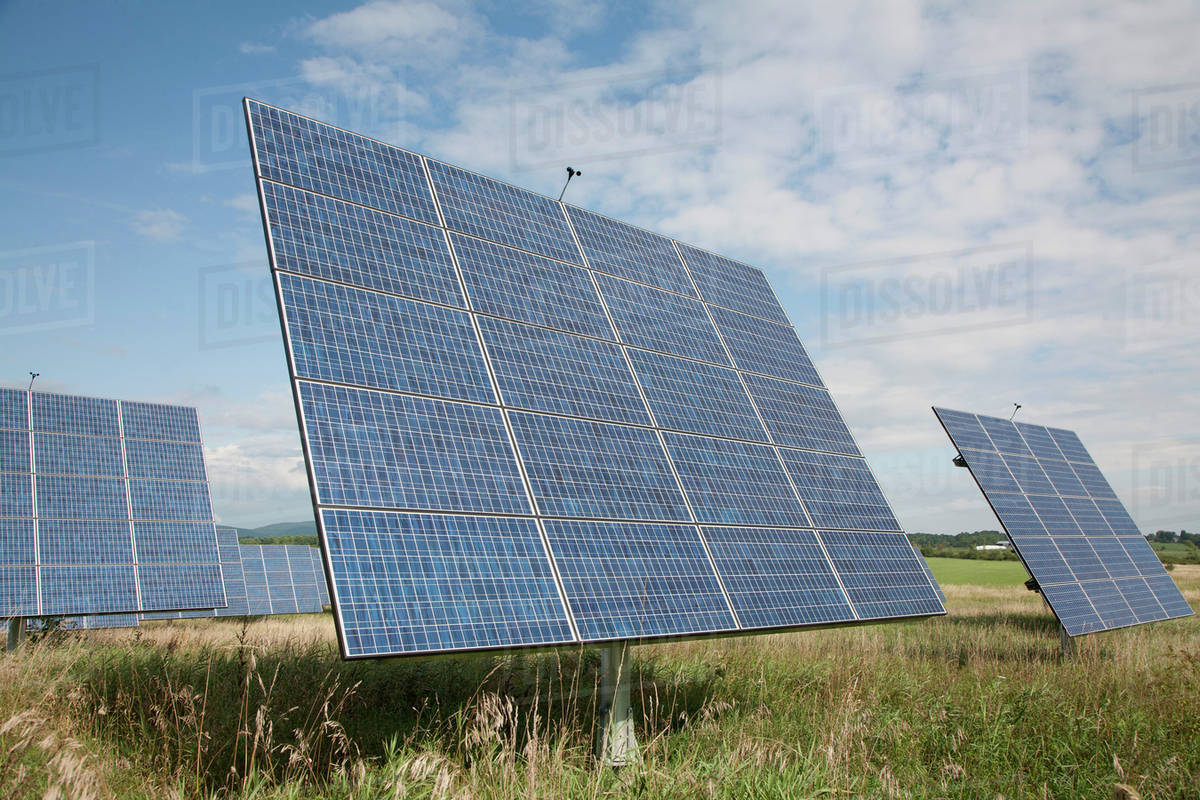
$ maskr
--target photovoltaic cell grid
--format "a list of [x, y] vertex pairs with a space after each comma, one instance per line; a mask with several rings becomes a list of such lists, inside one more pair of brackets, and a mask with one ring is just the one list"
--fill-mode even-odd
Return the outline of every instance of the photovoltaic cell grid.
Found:
[[304, 545], [240, 545], [240, 555], [245, 585], [247, 610], [250, 616], [304, 613], [319, 613], [323, 610], [322, 590], [325, 580], [318, 561], [313, 558], [314, 548]]
[[16, 390], [0, 390], [0, 616], [83, 616], [225, 606], [225, 601], [197, 414], [193, 408]]
[[1190, 615], [1192, 610], [1074, 432], [935, 407], [937, 415], [1005, 529], [1016, 550], [1062, 625], [1071, 636]]
[[[762, 272], [638, 228], [248, 100], [246, 106], [272, 264], [343, 652], [350, 657], [719, 633], [944, 613], [935, 586], [906, 538]], [[270, 605], [270, 563], [245, 558], [248, 602]], [[396, 197], [372, 198], [380, 186], [397, 186]]]
[[246, 589], [241, 560], [241, 553], [236, 528], [217, 525], [216, 530], [217, 543], [226, 598], [226, 606], [222, 608], [164, 612], [151, 612], [140, 615], [146, 620], [204, 618], [209, 617], [240, 617], [248, 615]]

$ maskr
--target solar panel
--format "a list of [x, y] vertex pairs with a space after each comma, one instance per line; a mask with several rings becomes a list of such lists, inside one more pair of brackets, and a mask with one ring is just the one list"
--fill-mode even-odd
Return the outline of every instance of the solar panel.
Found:
[[[239, 545], [239, 553], [245, 591], [245, 610], [239, 616], [248, 614], [252, 616], [305, 613], [320, 613], [323, 609], [322, 595], [323, 574], [318, 575], [312, 553], [316, 550], [306, 545]], [[218, 616], [230, 616], [234, 614], [218, 614]]]
[[321, 604], [325, 606], [330, 604], [330, 599], [326, 577], [322, 560], [321, 559], [321, 552], [319, 548], [310, 548], [310, 553], [313, 563], [313, 567], [316, 578], [318, 592]]
[[140, 615], [145, 620], [183, 619], [217, 617], [240, 617], [248, 615], [248, 610], [239, 543], [236, 528], [217, 525], [216, 530], [217, 542], [222, 574], [222, 580], [226, 596], [226, 606], [222, 608], [163, 612], [151, 612]]
[[268, 615], [272, 613], [271, 601], [267, 589], [267, 581], [261, 545], [240, 545], [240, 553], [243, 570], [243, 575], [246, 588], [248, 613], [253, 616]]
[[[944, 613], [934, 585], [907, 540], [761, 271], [631, 226], [421, 156], [438, 220], [392, 207], [392, 201], [350, 198], [324, 167], [300, 175], [314, 142], [338, 142], [339, 169], [381, 170], [377, 143], [250, 101], [246, 107], [287, 348], [342, 653], [356, 657], [725, 633]], [[249, 603], [270, 590], [267, 565], [245, 559]], [[436, 299], [409, 288], [425, 268], [443, 295]], [[463, 302], [448, 288], [447, 262], [461, 285]], [[373, 174], [357, 184], [371, 189], [391, 179]], [[279, 152], [290, 153], [290, 175], [275, 167]], [[270, 136], [266, 168], [257, 138]], [[369, 153], [357, 166], [339, 154]], [[344, 209], [337, 198], [368, 207]], [[441, 242], [426, 224], [443, 226]]]
[[1015, 549], [1065, 630], [1072, 636], [1192, 614], [1190, 607], [1074, 432], [935, 407], [936, 413], [1005, 529]]
[[124, 614], [85, 615], [68, 617], [44, 618], [30, 618], [27, 623], [27, 629], [31, 631], [43, 631], [52, 625], [57, 629], [71, 631], [129, 628], [137, 627], [139, 622], [139, 614]]
[[0, 608], [9, 616], [87, 616], [174, 609], [211, 608], [225, 603], [197, 413], [194, 408], [6, 389], [0, 393], [0, 444]]

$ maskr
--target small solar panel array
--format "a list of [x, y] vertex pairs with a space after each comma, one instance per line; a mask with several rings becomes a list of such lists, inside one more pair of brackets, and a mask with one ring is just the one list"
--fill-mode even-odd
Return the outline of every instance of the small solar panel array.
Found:
[[[945, 613], [935, 591], [762, 271], [611, 219], [248, 99], [246, 110], [266, 235], [343, 653], [354, 657], [751, 631]], [[258, 578], [246, 570], [252, 608]]]
[[1065, 630], [1072, 636], [1189, 615], [1193, 612], [1075, 432], [941, 408], [934, 410], [1006, 531], [1015, 549]]
[[197, 413], [193, 408], [0, 388], [0, 610], [0, 616], [15, 617], [88, 615], [221, 606], [225, 603]]
[[251, 615], [318, 613], [323, 610], [322, 594], [325, 578], [318, 560], [314, 558], [315, 548], [302, 545], [240, 545], [246, 595], [247, 612]]

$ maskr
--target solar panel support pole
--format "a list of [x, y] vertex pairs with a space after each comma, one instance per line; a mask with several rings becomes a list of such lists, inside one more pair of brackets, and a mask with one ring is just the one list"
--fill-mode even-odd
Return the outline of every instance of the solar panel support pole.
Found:
[[631, 703], [631, 669], [630, 646], [627, 641], [601, 646], [600, 695], [600, 727], [595, 743], [596, 756], [604, 764], [614, 767], [621, 767], [635, 764], [641, 760], [635, 734]]
[[1076, 647], [1074, 639], [1068, 633], [1065, 627], [1060, 625], [1061, 656], [1065, 660], [1073, 659], [1076, 654]]
[[24, 642], [26, 634], [26, 619], [22, 617], [18, 618], [13, 618], [8, 621], [8, 630], [6, 646], [6, 652], [11, 652], [17, 649]]

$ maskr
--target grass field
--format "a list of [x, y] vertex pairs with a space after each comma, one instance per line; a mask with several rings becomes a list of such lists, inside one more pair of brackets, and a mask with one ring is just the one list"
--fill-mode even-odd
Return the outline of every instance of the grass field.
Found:
[[[1200, 624], [1193, 618], [1084, 637], [1075, 660], [1061, 662], [1056, 623], [1007, 562], [933, 563], [948, 595], [949, 616], [923, 621], [636, 647], [633, 697], [645, 762], [619, 772], [598, 768], [589, 753], [598, 660], [593, 650], [414, 660], [341, 662], [330, 617], [271, 618], [248, 624], [207, 620], [147, 624], [140, 630], [70, 634], [25, 648], [0, 660], [0, 798], [256, 798], [706, 798], [1109, 798], [1116, 783], [1129, 784], [1147, 798], [1196, 798], [1200, 792]], [[1194, 607], [1200, 602], [1200, 567], [1180, 566], [1173, 574]]]
[[944, 586], [969, 585], [996, 587], [1019, 587], [1023, 589], [1023, 584], [1029, 577], [1020, 561], [992, 561], [952, 558], [928, 558], [927, 561], [939, 584]]

